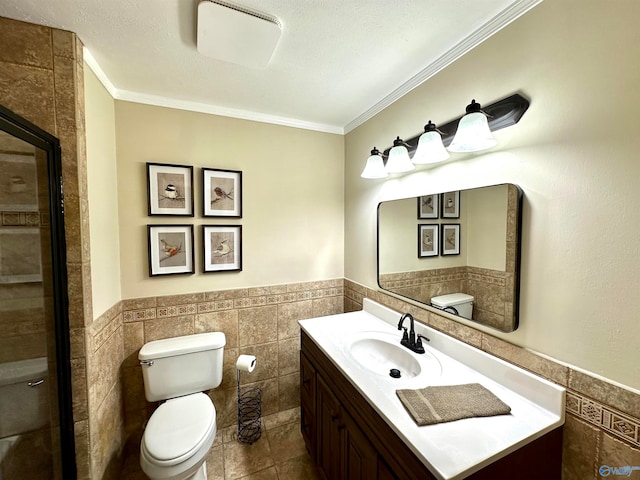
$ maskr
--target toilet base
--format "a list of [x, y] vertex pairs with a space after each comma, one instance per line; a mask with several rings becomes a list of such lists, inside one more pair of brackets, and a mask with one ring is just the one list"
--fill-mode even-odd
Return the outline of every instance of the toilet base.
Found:
[[188, 480], [207, 480], [207, 476], [206, 461], [205, 461], [197, 472], [192, 476], [187, 479]]

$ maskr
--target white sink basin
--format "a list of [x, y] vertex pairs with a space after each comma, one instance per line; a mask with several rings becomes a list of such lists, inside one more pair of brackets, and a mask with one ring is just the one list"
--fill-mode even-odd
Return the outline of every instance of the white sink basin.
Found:
[[[391, 369], [399, 370], [400, 378], [414, 378], [428, 370], [434, 373], [440, 374], [440, 366], [436, 359], [428, 354], [415, 354], [399, 343], [399, 336], [376, 332], [362, 332], [354, 339], [347, 343], [347, 351], [361, 366], [376, 374], [390, 378]], [[437, 369], [432, 368], [437, 365]]]

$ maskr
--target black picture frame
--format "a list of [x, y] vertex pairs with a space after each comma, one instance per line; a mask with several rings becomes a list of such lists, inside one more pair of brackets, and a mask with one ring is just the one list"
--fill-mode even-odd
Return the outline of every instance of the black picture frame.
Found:
[[417, 197], [417, 219], [439, 219], [439, 194], [431, 194]]
[[153, 163], [146, 162], [148, 212], [148, 216], [194, 216], [193, 173], [193, 166], [185, 165]]
[[238, 218], [242, 218], [242, 171], [220, 169], [214, 168], [202, 168], [203, 205], [202, 206], [203, 216], [208, 217], [215, 217]]
[[203, 273], [226, 272], [235, 272], [242, 271], [242, 225], [202, 225], [203, 265]]
[[159, 225], [147, 225], [149, 277], [183, 274], [191, 274], [195, 273], [194, 264], [194, 227], [190, 224], [179, 225], [175, 224], [169, 224]]
[[454, 219], [456, 218], [460, 218], [460, 191], [453, 191], [449, 192], [442, 193], [441, 204], [441, 218], [450, 218]]
[[418, 224], [418, 258], [434, 257], [439, 255], [439, 224]]
[[460, 224], [441, 224], [441, 255], [445, 256], [450, 255], [460, 255]]

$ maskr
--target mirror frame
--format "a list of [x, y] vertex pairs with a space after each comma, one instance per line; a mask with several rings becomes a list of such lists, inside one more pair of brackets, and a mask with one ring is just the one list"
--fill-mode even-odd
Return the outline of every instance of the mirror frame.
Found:
[[512, 297], [513, 309], [513, 315], [509, 328], [499, 328], [494, 325], [486, 324], [475, 319], [468, 319], [446, 312], [418, 299], [388, 289], [382, 286], [381, 282], [380, 259], [380, 246], [381, 228], [380, 223], [381, 207], [384, 203], [399, 200], [417, 199], [421, 196], [428, 195], [441, 195], [447, 192], [427, 192], [415, 197], [408, 197], [386, 200], [379, 203], [377, 208], [376, 251], [376, 270], [378, 287], [383, 291], [390, 294], [410, 301], [432, 312], [458, 321], [463, 320], [507, 333], [515, 331], [519, 325], [521, 261], [522, 237], [522, 215], [524, 199], [523, 191], [518, 185], [511, 183], [500, 183], [502, 184], [482, 185], [461, 190], [461, 192], [471, 190], [505, 185], [514, 187], [508, 191], [507, 223], [506, 257], [505, 273], [513, 275]]

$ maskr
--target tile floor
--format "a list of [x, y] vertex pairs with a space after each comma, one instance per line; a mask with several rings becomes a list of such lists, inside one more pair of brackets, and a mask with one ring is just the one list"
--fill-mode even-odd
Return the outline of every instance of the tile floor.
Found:
[[[315, 480], [319, 478], [316, 473], [310, 457], [306, 451], [300, 431], [299, 408], [290, 410], [262, 418], [262, 434], [259, 440], [252, 444], [245, 444], [237, 441], [237, 427], [233, 426], [219, 431], [213, 446], [207, 458], [207, 468], [208, 480]], [[138, 457], [127, 459], [123, 473], [123, 480], [142, 480], [147, 478], [137, 465]]]

